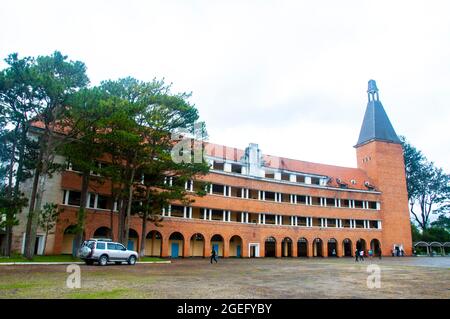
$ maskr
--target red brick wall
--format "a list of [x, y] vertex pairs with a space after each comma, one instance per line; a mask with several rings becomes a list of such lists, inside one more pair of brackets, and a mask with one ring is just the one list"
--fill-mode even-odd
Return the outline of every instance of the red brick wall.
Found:
[[[408, 255], [412, 253], [412, 241], [409, 209], [408, 205], [406, 181], [402, 145], [378, 141], [374, 141], [356, 148], [358, 167], [366, 171], [369, 177], [373, 180], [376, 187], [382, 192], [381, 199], [382, 232], [383, 243], [382, 248], [384, 253], [390, 252], [394, 244], [403, 244], [405, 251]], [[364, 161], [369, 156], [370, 160]]]

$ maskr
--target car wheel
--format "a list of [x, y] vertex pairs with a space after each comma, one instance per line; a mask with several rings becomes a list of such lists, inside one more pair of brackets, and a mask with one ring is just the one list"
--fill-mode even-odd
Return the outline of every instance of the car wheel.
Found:
[[134, 256], [130, 256], [128, 260], [128, 264], [131, 265], [135, 265], [136, 261], [136, 257], [133, 255]]
[[87, 260], [85, 261], [86, 265], [93, 265], [94, 261], [92, 260]]
[[107, 265], [108, 259], [109, 258], [105, 255], [102, 255], [99, 260], [99, 265], [103, 266]]

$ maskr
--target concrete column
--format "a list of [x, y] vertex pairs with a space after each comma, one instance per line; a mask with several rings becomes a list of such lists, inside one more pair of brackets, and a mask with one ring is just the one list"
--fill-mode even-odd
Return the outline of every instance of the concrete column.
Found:
[[249, 223], [249, 213], [247, 212], [245, 213], [246, 219], [246, 223]]
[[295, 216], [295, 226], [298, 226], [298, 216]]
[[322, 218], [320, 219], [321, 227], [322, 229], [324, 226], [324, 218]]
[[324, 227], [328, 227], [327, 224], [327, 218], [324, 218]]
[[203, 210], [202, 208], [203, 212], [203, 219], [206, 220], [208, 215], [208, 210], [204, 208]]
[[262, 193], [261, 195], [262, 191], [258, 190], [258, 200], [261, 200], [262, 198]]
[[246, 189], [245, 188], [241, 188], [241, 198], [247, 198], [245, 197], [246, 191]]
[[230, 222], [231, 220], [231, 211], [228, 211], [228, 220], [226, 221]]
[[223, 210], [223, 220], [225, 223], [226, 219], [227, 211]]
[[246, 213], [242, 212], [241, 213], [241, 223], [244, 223], [245, 222], [244, 215]]
[[183, 218], [187, 218], [187, 208], [185, 205], [183, 208]]
[[246, 189], [246, 199], [250, 198], [249, 197], [249, 189]]
[[212, 209], [209, 209], [209, 219], [211, 222], [212, 218]]
[[262, 223], [265, 224], [265, 214], [262, 214]]
[[193, 208], [191, 207], [189, 207], [189, 219], [192, 219], [192, 214]]
[[169, 205], [168, 208], [168, 217], [171, 217], [171, 205]]
[[258, 214], [258, 224], [261, 224], [262, 222], [262, 216], [261, 215], [263, 214]]

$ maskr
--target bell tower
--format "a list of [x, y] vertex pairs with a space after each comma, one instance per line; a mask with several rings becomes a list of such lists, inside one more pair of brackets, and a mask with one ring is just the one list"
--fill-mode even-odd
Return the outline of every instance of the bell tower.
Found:
[[374, 184], [376, 190], [381, 192], [380, 220], [382, 221], [381, 247], [384, 255], [389, 255], [396, 246], [404, 250], [407, 255], [412, 255], [412, 243], [410, 219], [402, 145], [379, 99], [378, 89], [375, 81], [371, 79], [368, 83], [368, 102], [357, 144], [355, 145], [357, 158], [357, 167], [365, 171]]

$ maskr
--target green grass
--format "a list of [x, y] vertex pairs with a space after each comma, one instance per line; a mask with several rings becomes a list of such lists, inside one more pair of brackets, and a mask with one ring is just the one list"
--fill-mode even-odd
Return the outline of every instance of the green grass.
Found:
[[4, 257], [0, 257], [0, 263], [19, 262], [77, 262], [81, 261], [80, 259], [72, 257], [71, 255], [56, 255], [40, 256], [36, 256], [31, 260], [29, 260], [19, 255], [20, 256]]

